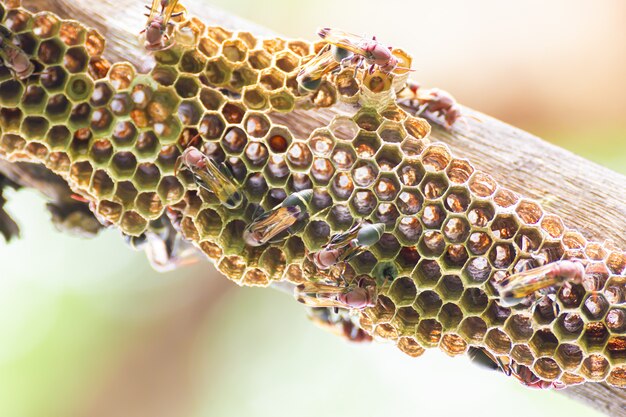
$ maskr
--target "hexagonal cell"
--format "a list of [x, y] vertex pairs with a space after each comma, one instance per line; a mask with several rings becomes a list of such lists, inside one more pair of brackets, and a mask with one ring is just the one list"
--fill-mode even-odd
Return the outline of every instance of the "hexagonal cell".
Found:
[[585, 294], [585, 290], [583, 286], [576, 284], [572, 284], [574, 285], [562, 286], [556, 295], [565, 308], [578, 308], [583, 300]]
[[323, 188], [318, 188], [314, 189], [313, 197], [310, 205], [312, 210], [315, 212], [320, 212], [325, 209], [331, 207], [333, 204], [333, 199], [327, 189], [322, 187]]
[[[385, 175], [378, 180], [374, 187], [374, 191], [380, 201], [389, 201], [394, 200], [397, 194], [400, 187], [396, 180], [394, 176]], [[418, 209], [414, 213], [420, 210]], [[417, 204], [419, 207], [419, 202]]]
[[33, 26], [32, 30], [35, 35], [43, 39], [52, 37], [56, 35], [60, 27], [60, 23], [58, 17], [50, 13], [46, 12], [41, 12], [33, 16]]
[[416, 283], [420, 289], [434, 288], [437, 284], [442, 275], [440, 267], [437, 261], [433, 260], [425, 259], [420, 260], [413, 273], [412, 276]]
[[420, 183], [424, 176], [425, 172], [423, 166], [415, 161], [407, 160], [400, 165], [397, 171], [401, 181], [404, 185], [409, 186], [416, 186]]
[[486, 335], [485, 339], [485, 343], [489, 349], [493, 352], [497, 354], [505, 355], [509, 353], [512, 347], [511, 340], [505, 333], [498, 329], [490, 329]]
[[[23, 84], [15, 80], [10, 80], [4, 82], [0, 84], [0, 105], [8, 107], [16, 107], [22, 98], [24, 91]], [[36, 97], [31, 96], [31, 99]]]
[[412, 357], [418, 357], [422, 355], [425, 351], [425, 350], [417, 341], [412, 338], [406, 337], [400, 337], [397, 344], [398, 348], [403, 352]]
[[609, 337], [609, 333], [607, 329], [603, 323], [599, 322], [593, 322], [591, 323], [587, 323], [582, 337], [580, 340], [582, 344], [587, 351], [594, 351], [592, 350], [600, 351], [603, 349]]
[[[431, 130], [430, 122], [429, 124], [425, 119], [417, 117], [410, 116], [405, 119], [404, 126], [408, 134], [417, 139], [422, 139], [426, 137], [430, 134]], [[422, 152], [420, 151], [418, 154]]]
[[290, 172], [289, 168], [286, 163], [283, 155], [272, 155], [269, 159], [266, 167], [265, 172], [269, 179], [272, 184], [277, 185], [283, 184], [285, 183]]
[[499, 239], [512, 239], [515, 234], [519, 228], [519, 224], [516, 217], [511, 215], [502, 214], [496, 216], [491, 225], [491, 229], [493, 233], [493, 236]]
[[459, 243], [464, 242], [467, 238], [469, 234], [469, 224], [464, 218], [460, 217], [452, 217], [447, 220], [444, 225], [442, 229], [445, 237], [452, 243]]
[[453, 244], [447, 246], [444, 254], [443, 261], [447, 270], [460, 269], [464, 266], [469, 257], [464, 245]]
[[511, 336], [513, 341], [517, 343], [525, 343], [532, 337], [533, 333], [533, 324], [531, 318], [520, 314], [517, 314], [510, 316], [505, 325], [506, 332]]
[[74, 47], [67, 50], [64, 56], [63, 62], [66, 69], [71, 73], [75, 73], [84, 72], [87, 68], [89, 57], [87, 50], [83, 47]]
[[[292, 40], [287, 43], [287, 48], [291, 51], [292, 51], [297, 55], [301, 57], [304, 57], [308, 55], [310, 50], [308, 42]], [[267, 45], [265, 45], [265, 40], [264, 42], [264, 46], [267, 47]]]
[[292, 52], [288, 51], [284, 51], [277, 54], [275, 58], [275, 66], [285, 73], [289, 73], [295, 70], [299, 65], [300, 58]]
[[579, 347], [575, 345], [569, 344], [562, 344], [558, 346], [556, 353], [555, 358], [558, 364], [564, 369], [573, 371], [577, 369], [583, 359], [583, 353]]
[[545, 296], [540, 296], [536, 302], [535, 300], [534, 318], [537, 323], [543, 325], [549, 325], [556, 319], [556, 315], [558, 315], [559, 307], [551, 297]]
[[247, 195], [251, 202], [260, 202], [264, 194], [267, 192], [268, 188], [266, 181], [261, 173], [255, 173], [248, 176], [245, 181], [244, 186]]
[[224, 256], [217, 266], [220, 272], [224, 273], [226, 276], [232, 280], [237, 281], [241, 278], [245, 270], [246, 264], [245, 260], [238, 256], [234, 255], [232, 256]]
[[448, 191], [444, 197], [444, 205], [447, 210], [454, 213], [462, 213], [466, 211], [470, 203], [470, 197], [466, 189], [458, 187], [450, 187]]
[[129, 181], [121, 181], [116, 184], [116, 188], [115, 192], [114, 199], [122, 204], [126, 208], [131, 208], [134, 204], [138, 194], [136, 187]]
[[[290, 165], [293, 169], [300, 170], [307, 170], [311, 166], [312, 162], [312, 156], [308, 146], [305, 142], [293, 142], [290, 147], [287, 154], [287, 159]], [[320, 167], [316, 168], [316, 172], [318, 175]], [[332, 169], [332, 166], [329, 167]]]
[[97, 57], [93, 57], [89, 59], [88, 71], [89, 75], [95, 80], [103, 79], [108, 73], [110, 69], [111, 65], [109, 61], [103, 58]]
[[441, 204], [428, 204], [425, 205], [421, 216], [421, 220], [425, 228], [434, 229], [439, 229], [443, 223], [446, 218], [446, 214], [444, 209]]
[[556, 379], [560, 376], [562, 372], [556, 361], [550, 358], [539, 358], [535, 363], [533, 367], [534, 372], [541, 378], [548, 380], [552, 380]]
[[421, 194], [418, 192], [410, 192], [404, 191], [399, 194], [396, 203], [400, 212], [407, 215], [413, 215], [417, 214], [420, 210], [422, 206], [423, 200]]
[[444, 331], [455, 330], [459, 325], [464, 315], [460, 308], [456, 304], [448, 303], [443, 305], [439, 313], [437, 318], [442, 324]]
[[397, 228], [398, 238], [400, 242], [404, 244], [409, 245], [417, 243], [420, 237], [422, 232], [422, 228], [421, 224], [417, 218], [413, 217], [402, 217], [399, 223]]
[[117, 203], [111, 201], [105, 200], [101, 200], [98, 204], [97, 208], [97, 212], [99, 215], [112, 222], [115, 223], [119, 222], [122, 214], [123, 209], [121, 205]]
[[626, 270], [626, 253], [621, 253], [616, 251], [609, 254], [608, 258], [606, 260], [606, 264], [611, 272], [616, 275], [622, 275]]
[[498, 188], [493, 198], [495, 203], [499, 206], [505, 208], [510, 207], [514, 205], [518, 202], [519, 198], [515, 193], [507, 189], [503, 188]]
[[361, 158], [368, 159], [373, 157], [380, 147], [380, 140], [376, 135], [364, 133], [359, 133], [354, 140], [353, 144], [358, 156]]
[[395, 224], [400, 215], [400, 214], [394, 204], [386, 203], [380, 203], [374, 213], [372, 219], [376, 222], [383, 223], [389, 228], [395, 227]]
[[319, 249], [329, 241], [330, 235], [330, 229], [329, 225], [322, 221], [312, 221], [307, 224], [303, 234], [302, 238], [308, 248]]
[[548, 329], [540, 329], [535, 333], [530, 341], [529, 345], [534, 352], [536, 356], [553, 356], [559, 344], [557, 337]]
[[606, 352], [611, 360], [613, 364], [617, 363], [621, 364], [626, 362], [626, 337], [611, 337], [607, 343]]
[[103, 167], [107, 167], [110, 161], [113, 154], [113, 147], [110, 141], [105, 139], [101, 139], [94, 142], [89, 152], [90, 159], [98, 165]]
[[212, 85], [220, 85], [228, 83], [232, 74], [232, 70], [222, 57], [216, 57], [218, 58], [213, 58], [207, 61], [204, 73], [207, 81]]
[[114, 189], [115, 185], [111, 179], [104, 170], [97, 170], [94, 174], [92, 178], [91, 183], [89, 190], [99, 199], [108, 198], [112, 193]]
[[[41, 111], [47, 102], [48, 97], [45, 91], [40, 87], [36, 85], [28, 85], [26, 89], [21, 97], [21, 106], [23, 110], [27, 113], [36, 113]], [[8, 105], [5, 102], [6, 97], [2, 91], [3, 87], [0, 83], [0, 102], [4, 105]]]
[[462, 159], [452, 159], [449, 165], [446, 170], [446, 174], [451, 183], [462, 184], [466, 182], [470, 177], [474, 171], [474, 169], [468, 160]]
[[379, 295], [376, 305], [367, 312], [373, 316], [374, 321], [383, 322], [390, 322], [394, 316], [396, 312], [396, 308], [394, 304], [391, 299], [383, 295]]
[[433, 291], [427, 290], [420, 293], [415, 301], [415, 307], [422, 317], [426, 317], [431, 318], [437, 317], [438, 312], [442, 306], [442, 301], [438, 294]]
[[432, 319], [421, 320], [418, 326], [416, 336], [419, 341], [424, 345], [434, 347], [438, 344], [442, 336], [442, 325], [436, 319]]
[[403, 246], [395, 259], [395, 261], [399, 269], [399, 274], [410, 274], [413, 270], [420, 259], [420, 255], [415, 247], [409, 247]]
[[356, 96], [360, 89], [358, 81], [354, 78], [354, 72], [351, 68], [347, 68], [336, 75], [335, 84], [337, 88], [337, 92], [341, 95], [347, 98], [351, 98]]
[[412, 279], [406, 277], [402, 277], [397, 279], [393, 282], [389, 291], [387, 295], [393, 301], [396, 306], [409, 306], [413, 304], [417, 295], [417, 290], [415, 284]]
[[207, 64], [207, 60], [204, 55], [194, 50], [189, 50], [184, 53], [181, 57], [178, 66], [181, 72], [186, 73], [197, 74], [201, 73]]
[[352, 147], [347, 145], [343, 143], [339, 143], [335, 148], [332, 153], [331, 159], [336, 169], [341, 170], [347, 170], [351, 169], [354, 164], [356, 157]]
[[269, 131], [270, 127], [270, 122], [268, 118], [264, 114], [258, 113], [250, 113], [247, 117], [244, 123], [245, 129], [248, 135], [257, 138], [261, 138], [265, 136]]
[[614, 333], [626, 333], [626, 310], [619, 308], [615, 308], [608, 311], [605, 322], [609, 330]]
[[252, 68], [257, 70], [261, 70], [266, 68], [270, 66], [273, 57], [264, 50], [255, 50], [249, 52], [248, 61]]
[[560, 339], [569, 340], [576, 340], [584, 329], [584, 321], [580, 314], [573, 313], [565, 313], [560, 315], [555, 325], [554, 330]]
[[45, 118], [33, 116], [28, 116], [22, 121], [21, 132], [30, 140], [42, 140], [44, 139], [49, 128], [49, 122]]
[[71, 77], [68, 82], [66, 92], [68, 96], [72, 101], [76, 102], [85, 100], [92, 94], [94, 90], [94, 86], [93, 81], [89, 77], [82, 75], [76, 75]]
[[46, 137], [46, 141], [52, 149], [57, 150], [64, 150], [69, 144], [70, 140], [72, 136], [68, 128], [64, 126], [60, 125], [58, 126], [53, 126], [48, 132]]
[[483, 312], [486, 308], [488, 304], [488, 298], [486, 294], [479, 288], [467, 288], [464, 292], [460, 301], [460, 305], [464, 311], [474, 314], [479, 314]]
[[527, 200], [521, 200], [516, 209], [516, 212], [520, 217], [526, 224], [537, 224], [543, 215], [543, 212], [541, 208], [537, 203]]
[[399, 148], [396, 146], [389, 144], [384, 144], [381, 149], [377, 152], [376, 157], [376, 161], [380, 170], [385, 171], [391, 172], [395, 170], [397, 166], [402, 162], [403, 156]]
[[53, 65], [61, 63], [63, 59], [65, 51], [65, 47], [62, 42], [57, 39], [51, 39], [44, 41], [40, 44], [38, 49], [37, 56], [38, 60], [43, 64], [48, 65]]
[[477, 344], [481, 343], [487, 331], [487, 327], [485, 323], [481, 318], [477, 317], [468, 317], [463, 320], [460, 326], [459, 332], [461, 336], [462, 336], [471, 343]]
[[582, 311], [585, 316], [590, 320], [599, 320], [604, 317], [608, 310], [609, 304], [606, 300], [603, 295], [595, 293], [587, 297], [583, 304]]
[[315, 158], [312, 165], [311, 170], [311, 175], [315, 182], [319, 185], [326, 185], [330, 180], [335, 172], [333, 164], [328, 159], [322, 158]]
[[273, 110], [279, 112], [288, 112], [292, 111], [295, 106], [295, 99], [293, 95], [288, 91], [283, 88], [280, 90], [271, 94], [269, 98], [269, 103]]
[[345, 172], [338, 172], [333, 179], [331, 183], [331, 190], [334, 196], [339, 199], [345, 201], [349, 199], [352, 194], [354, 190], [354, 184], [349, 174]]
[[475, 257], [470, 260], [467, 265], [463, 272], [464, 277], [469, 284], [477, 284], [486, 282], [489, 278], [491, 274], [492, 270], [486, 257]]
[[462, 337], [454, 334], [445, 334], [441, 340], [440, 349], [445, 353], [451, 356], [456, 356], [462, 354], [466, 352], [468, 347], [467, 343], [464, 341]]
[[107, 109], [102, 108], [94, 110], [91, 116], [91, 121], [90, 126], [94, 133], [104, 135], [110, 133], [112, 129], [113, 116]]
[[607, 359], [601, 355], [595, 354], [589, 356], [584, 360], [580, 369], [581, 373], [590, 381], [601, 381], [606, 378], [608, 374], [610, 369], [610, 365]]
[[54, 66], [52, 67], [48, 67], [44, 69], [40, 77], [41, 85], [50, 93], [54, 93], [61, 92], [64, 90], [68, 76], [67, 72], [63, 68], [59, 66]]
[[488, 197], [494, 194], [496, 190], [497, 185], [494, 179], [489, 175], [485, 173], [481, 172], [475, 172], [472, 176], [469, 181], [469, 186], [471, 191], [475, 194], [480, 197]]
[[333, 230], [346, 230], [350, 228], [354, 221], [354, 219], [352, 216], [348, 207], [344, 205], [334, 205], [331, 209], [327, 217], [327, 221]]
[[117, 63], [113, 64], [109, 72], [108, 76], [112, 86], [117, 89], [120, 90], [126, 89], [130, 87], [131, 83], [134, 78], [136, 73], [134, 68], [132, 65], [125, 63]]
[[501, 269], [505, 269], [509, 267], [514, 261], [516, 257], [516, 250], [513, 244], [507, 244], [501, 243], [503, 244], [497, 244], [493, 246], [489, 253], [489, 259], [492, 265], [496, 268]]
[[469, 220], [471, 225], [477, 227], [486, 227], [489, 222], [493, 219], [495, 213], [495, 209], [490, 203], [484, 202], [476, 202], [472, 204], [472, 205], [468, 213], [467, 219]]
[[156, 188], [160, 179], [160, 172], [157, 166], [151, 163], [143, 163], [138, 165], [133, 181], [137, 188], [141, 190], [152, 190]]
[[62, 94], [58, 94], [49, 98], [46, 105], [45, 114], [48, 119], [52, 122], [59, 123], [63, 122], [69, 117], [72, 106], [69, 100]]
[[451, 156], [448, 148], [444, 145], [429, 145], [424, 151], [421, 156], [422, 163], [427, 171], [432, 171], [436, 172], [445, 170], [448, 166], [451, 160]]
[[540, 231], [536, 229], [522, 227], [515, 238], [516, 245], [521, 251], [526, 252], [533, 252], [538, 250], [541, 245], [543, 241], [543, 237]]
[[155, 192], [145, 192], [138, 195], [136, 202], [136, 206], [140, 214], [144, 217], [151, 220], [157, 219], [163, 212], [163, 206], [162, 202], [158, 196]]
[[422, 235], [418, 244], [419, 249], [421, 254], [425, 256], [432, 257], [438, 257], [442, 255], [445, 249], [445, 241], [443, 236], [440, 232], [436, 231], [425, 231]]
[[351, 172], [353, 178], [356, 185], [362, 187], [367, 187], [371, 185], [376, 179], [378, 175], [378, 170], [372, 162], [361, 160], [354, 166]]

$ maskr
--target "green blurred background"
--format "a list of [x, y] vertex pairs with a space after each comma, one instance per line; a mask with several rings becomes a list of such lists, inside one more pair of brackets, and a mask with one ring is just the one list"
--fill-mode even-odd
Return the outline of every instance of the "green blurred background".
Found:
[[[22, 225], [23, 239], [8, 246], [0, 246], [0, 417], [129, 417], [332, 416], [355, 417], [390, 415], [417, 416], [481, 415], [486, 416], [594, 416], [596, 412], [557, 393], [527, 390], [511, 379], [477, 369], [464, 358], [451, 359], [437, 351], [428, 351], [422, 358], [410, 359], [388, 344], [352, 345], [311, 325], [304, 312], [289, 296], [270, 290], [238, 288], [220, 276], [208, 262], [163, 275], [153, 272], [142, 254], [128, 250], [117, 232], [108, 230], [89, 242], [63, 235], [53, 229], [40, 197], [31, 191], [8, 193], [8, 209]], [[609, 168], [626, 173], [626, 11], [626, 3], [620, 0], [597, 2], [564, 0], [504, 2], [497, 0], [417, 2], [360, 0], [299, 2], [283, 0], [216, 0], [211, 3], [288, 36], [313, 39], [317, 27], [331, 26], [362, 34], [376, 34], [381, 41], [408, 50], [415, 58], [416, 77], [426, 86], [437, 86], [452, 92], [461, 102], [523, 128]]]

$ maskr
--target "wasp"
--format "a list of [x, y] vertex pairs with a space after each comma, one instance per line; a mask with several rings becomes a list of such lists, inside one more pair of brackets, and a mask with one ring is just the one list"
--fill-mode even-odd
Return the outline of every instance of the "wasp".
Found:
[[297, 286], [295, 290], [296, 301], [312, 307], [332, 307], [337, 309], [362, 310], [366, 308], [375, 306], [377, 298], [376, 283], [369, 279], [362, 278], [357, 280], [356, 284], [332, 285], [310, 282], [303, 283]]
[[500, 304], [504, 306], [513, 306], [522, 302], [539, 291], [565, 282], [581, 284], [585, 274], [585, 269], [581, 262], [566, 260], [562, 260], [554, 262], [532, 269], [514, 274], [506, 278], [496, 286], [500, 296]]
[[124, 234], [124, 238], [127, 244], [133, 249], [139, 251], [145, 251], [152, 267], [159, 272], [165, 272], [173, 270], [179, 267], [191, 264], [197, 261], [196, 255], [196, 251], [190, 243], [182, 238], [181, 234], [176, 230], [165, 213], [158, 219], [151, 222], [147, 230], [139, 236], [132, 236]]
[[238, 186], [233, 178], [233, 174], [225, 163], [219, 163], [219, 164], [194, 147], [187, 147], [175, 163], [175, 173], [177, 173], [182, 165], [193, 174], [194, 180], [199, 187], [214, 194], [223, 205], [230, 209], [235, 209], [242, 204], [244, 197]]
[[300, 230], [304, 225], [305, 218], [308, 217], [308, 205], [312, 199], [313, 195], [313, 191], [309, 189], [298, 192], [290, 195], [281, 203], [271, 210], [257, 216], [253, 219], [252, 223], [247, 226], [243, 234], [244, 241], [251, 246], [260, 246], [266, 243], [282, 240], [284, 233], [293, 234]]
[[353, 343], [363, 343], [370, 342], [374, 339], [354, 322], [354, 318], [343, 312], [336, 312], [331, 308], [310, 308], [308, 318], [320, 327], [333, 333]]
[[23, 80], [33, 75], [35, 68], [34, 64], [30, 60], [29, 56], [19, 47], [12, 42], [13, 36], [12, 32], [3, 26], [0, 26], [0, 57], [4, 63], [4, 64], [11, 72], [15, 78]]
[[340, 69], [340, 62], [343, 58], [338, 49], [332, 45], [326, 45], [320, 50], [318, 54], [301, 67], [296, 78], [299, 89], [303, 94], [316, 91], [320, 86], [323, 76], [336, 70]]
[[4, 207], [7, 201], [3, 195], [4, 189], [10, 187], [16, 190], [20, 188], [20, 186], [2, 174], [0, 174], [0, 233], [8, 244], [13, 238], [19, 238], [20, 234], [19, 226], [17, 224], [5, 210]]
[[318, 35], [327, 42], [338, 48], [338, 52], [344, 55], [344, 57], [337, 57], [342, 64], [349, 62], [359, 68], [366, 64], [369, 65], [369, 72], [372, 74], [377, 67], [383, 73], [388, 74], [397, 69], [407, 69], [398, 67], [398, 60], [392, 53], [392, 48], [388, 47], [377, 41], [375, 36], [369, 39], [353, 34], [330, 28], [324, 28], [319, 30]]
[[421, 89], [420, 85], [415, 81], [409, 80], [407, 83], [407, 91], [410, 93], [409, 100], [416, 100], [420, 106], [419, 113], [427, 112], [439, 117], [442, 117], [445, 123], [445, 127], [449, 129], [463, 116], [461, 107], [456, 100], [451, 94], [444, 90], [436, 88], [428, 89]]
[[312, 255], [312, 260], [317, 267], [323, 270], [328, 269], [336, 264], [348, 262], [366, 250], [380, 240], [385, 230], [385, 226], [383, 223], [371, 224], [358, 223], [346, 232], [334, 235], [330, 240], [320, 251], [316, 252]]
[[543, 380], [536, 375], [526, 366], [522, 365], [511, 359], [503, 359], [492, 354], [484, 348], [470, 347], [468, 352], [471, 362], [481, 367], [491, 370], [498, 370], [502, 372], [507, 376], [512, 376], [518, 380], [522, 385], [532, 388], [543, 389], [564, 389], [566, 385], [559, 381], [547, 381]]
[[146, 39], [145, 46], [147, 50], [154, 51], [164, 50], [174, 45], [173, 42], [169, 42], [168, 36], [166, 32], [168, 25], [173, 27], [174, 23], [169, 21], [171, 18], [181, 16], [184, 12], [173, 13], [179, 1], [177, 0], [152, 0], [152, 6], [145, 6], [151, 13], [144, 15], [148, 17], [146, 27], [139, 33], [144, 34]]

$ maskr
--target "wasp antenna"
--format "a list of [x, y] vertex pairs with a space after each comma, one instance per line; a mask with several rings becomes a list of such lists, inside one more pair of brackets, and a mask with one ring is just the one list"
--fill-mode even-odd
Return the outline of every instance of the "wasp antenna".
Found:
[[171, 17], [178, 17], [183, 15], [185, 13], [182, 11], [180, 12], [179, 12], [171, 14]]
[[198, 141], [199, 142], [201, 142], [201, 134], [199, 133], [193, 137], [189, 142], [187, 146], [187, 147], [191, 147], [192, 146], [197, 148]]

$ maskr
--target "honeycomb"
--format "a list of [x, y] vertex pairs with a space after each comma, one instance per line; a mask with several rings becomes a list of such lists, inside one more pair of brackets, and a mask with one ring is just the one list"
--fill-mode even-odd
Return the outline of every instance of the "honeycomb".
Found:
[[[166, 213], [174, 217], [179, 233], [212, 260], [222, 273], [240, 285], [265, 286], [279, 282], [338, 282], [331, 272], [317, 270], [309, 256], [357, 221], [385, 224], [385, 231], [380, 240], [346, 264], [344, 278], [376, 280], [375, 306], [352, 312], [359, 326], [374, 337], [393, 341], [401, 351], [417, 358], [428, 348], [438, 347], [451, 356], [467, 353], [470, 347], [481, 348], [498, 358], [515, 361], [543, 380], [568, 385], [591, 381], [626, 387], [626, 254], [609, 243], [591, 242], [536, 203], [499, 186], [489, 174], [475, 170], [470, 161], [453, 155], [445, 144], [430, 141], [428, 121], [411, 115], [397, 105], [396, 94], [405, 86], [407, 74], [357, 73], [351, 67], [326, 76], [316, 92], [300, 93], [296, 79], [299, 67], [324, 46], [320, 43], [280, 39], [259, 39], [250, 33], [207, 26], [194, 17], [176, 17], [175, 46], [153, 54], [157, 64], [144, 75], [127, 62], [112, 63], [103, 58], [104, 36], [74, 20], [64, 20], [49, 12], [32, 14], [13, 1], [0, 6], [0, 20], [37, 68], [27, 80], [17, 80], [5, 66], [0, 69], [0, 156], [9, 160], [39, 162], [64, 178], [75, 192], [90, 201], [97, 218], [122, 230], [127, 236], [140, 236]], [[584, 282], [555, 290], [554, 296], [534, 305], [522, 304], [510, 308], [500, 305], [494, 284], [538, 257], [548, 262], [566, 258], [585, 261]], [[245, 244], [242, 233], [259, 209], [271, 210], [289, 195], [307, 189], [313, 189], [306, 226], [281, 241], [254, 247]], [[229, 163], [246, 203], [229, 210], [213, 194], [199, 188], [189, 172], [174, 170], [178, 158], [197, 134], [203, 139], [199, 149], [215, 161]], [[340, 110], [329, 125], [298, 126], [298, 112], [317, 112], [327, 107]], [[411, 57], [399, 49], [394, 51], [403, 67], [410, 68]], [[391, 282], [382, 283], [381, 278], [393, 271]]]

